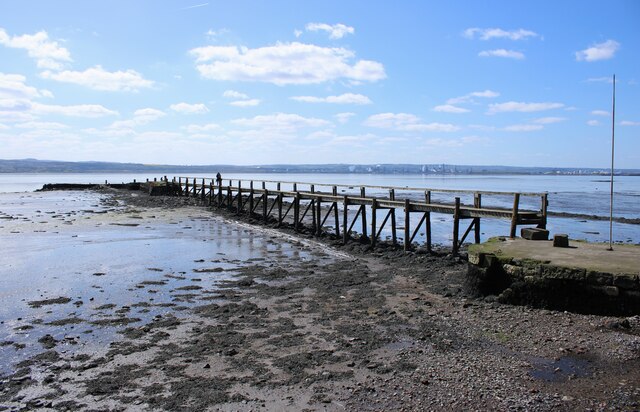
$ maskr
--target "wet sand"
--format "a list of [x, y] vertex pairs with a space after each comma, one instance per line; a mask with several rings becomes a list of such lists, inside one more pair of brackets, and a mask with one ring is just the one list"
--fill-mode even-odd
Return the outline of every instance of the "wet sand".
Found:
[[[0, 410], [488, 410], [599, 410], [640, 408], [640, 317], [618, 318], [582, 315], [498, 304], [494, 298], [473, 298], [464, 291], [466, 262], [441, 251], [431, 254], [402, 252], [383, 245], [372, 251], [356, 241], [344, 246], [329, 237], [320, 239], [236, 221], [235, 215], [214, 214], [184, 198], [151, 198], [130, 192], [68, 193], [69, 199], [87, 195], [92, 206], [70, 207], [67, 200], [48, 210], [27, 210], [35, 199], [25, 199], [26, 205], [1, 208], [0, 235], [3, 245], [12, 244], [2, 259], [14, 258], [2, 270], [2, 277], [19, 283], [1, 289], [2, 296]], [[26, 255], [20, 257], [20, 238]]]

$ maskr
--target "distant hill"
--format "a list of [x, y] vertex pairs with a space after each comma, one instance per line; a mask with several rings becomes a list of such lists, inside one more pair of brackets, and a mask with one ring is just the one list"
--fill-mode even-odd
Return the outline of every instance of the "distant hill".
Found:
[[[0, 173], [135, 173], [139, 172], [184, 173], [248, 173], [252, 172], [267, 173], [316, 173], [369, 174], [503, 174], [535, 174], [586, 175], [609, 175], [609, 169], [589, 168], [560, 168], [538, 167], [490, 166], [459, 165], [443, 164], [359, 164], [355, 165], [341, 164], [273, 165], [240, 166], [236, 165], [202, 165], [198, 166], [178, 165], [165, 165], [130, 163], [100, 162], [91, 161], [83, 162], [74, 162], [28, 159], [0, 160]], [[616, 169], [616, 175], [640, 175], [640, 169]]]

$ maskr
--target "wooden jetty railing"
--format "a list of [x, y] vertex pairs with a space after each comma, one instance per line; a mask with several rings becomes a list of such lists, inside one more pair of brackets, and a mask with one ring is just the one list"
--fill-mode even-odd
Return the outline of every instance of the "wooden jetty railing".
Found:
[[[453, 215], [453, 254], [457, 252], [473, 229], [475, 243], [480, 243], [480, 218], [498, 218], [511, 220], [510, 237], [515, 237], [518, 225], [536, 225], [540, 228], [546, 228], [547, 218], [548, 192], [534, 193], [415, 188], [387, 186], [355, 186], [314, 183], [256, 180], [227, 180], [228, 184], [209, 178], [174, 177], [170, 182], [166, 176], [159, 181], [174, 189], [169, 192], [175, 195], [197, 197], [210, 206], [225, 207], [240, 213], [262, 216], [266, 223], [272, 217], [280, 226], [288, 216], [293, 222], [294, 229], [298, 231], [309, 214], [312, 231], [318, 235], [322, 234], [327, 220], [332, 217], [334, 234], [339, 237], [342, 232], [343, 242], [347, 242], [359, 218], [360, 222], [360, 235], [375, 245], [385, 227], [390, 224], [392, 243], [397, 244], [398, 230], [403, 229], [404, 250], [410, 250], [418, 232], [424, 226], [426, 234], [426, 246], [429, 251], [432, 245], [431, 232], [431, 213]], [[513, 206], [509, 208], [483, 205], [483, 197], [493, 196], [513, 199]], [[538, 197], [541, 205], [538, 210], [519, 209], [521, 197]], [[452, 203], [434, 197], [455, 194], [462, 195], [472, 199], [473, 204], [462, 204], [460, 196], [455, 196]], [[412, 230], [410, 222], [412, 214], [420, 214], [419, 224]], [[471, 222], [460, 237], [460, 223], [463, 219]], [[399, 227], [396, 217], [398, 211], [404, 214], [403, 227]], [[355, 207], [355, 214], [349, 223], [349, 207]], [[378, 211], [383, 211], [384, 217], [378, 225]]]

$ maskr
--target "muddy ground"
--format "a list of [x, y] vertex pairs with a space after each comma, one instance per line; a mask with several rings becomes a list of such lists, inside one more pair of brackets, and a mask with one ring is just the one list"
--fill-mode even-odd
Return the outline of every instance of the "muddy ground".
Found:
[[[314, 250], [318, 260], [293, 259], [244, 261], [236, 277], [212, 291], [195, 285], [182, 288], [168, 312], [147, 322], [128, 317], [129, 307], [110, 306], [99, 309], [112, 314], [110, 325], [90, 324], [90, 328], [117, 327], [119, 333], [104, 350], [80, 354], [69, 349], [79, 337], [60, 339], [45, 336], [40, 339], [41, 353], [20, 363], [13, 374], [0, 378], [0, 410], [157, 410], [186, 411], [217, 410], [541, 410], [640, 410], [640, 316], [619, 318], [584, 315], [500, 304], [493, 297], [475, 298], [465, 292], [466, 261], [452, 256], [442, 249], [430, 254], [422, 252], [406, 253], [381, 244], [375, 251], [356, 241], [344, 246], [336, 239], [320, 238]], [[192, 207], [194, 199], [136, 196], [116, 191], [109, 196], [142, 208]], [[162, 262], [150, 262], [149, 280], [141, 287], [155, 288], [163, 281]], [[33, 301], [31, 305], [45, 305], [52, 310], [73, 303], [67, 296], [55, 301]], [[198, 275], [210, 275], [223, 270], [208, 262]], [[76, 318], [60, 318], [60, 325], [86, 322]], [[153, 306], [153, 301], [139, 301], [136, 306]], [[285, 236], [293, 233], [284, 227]]]

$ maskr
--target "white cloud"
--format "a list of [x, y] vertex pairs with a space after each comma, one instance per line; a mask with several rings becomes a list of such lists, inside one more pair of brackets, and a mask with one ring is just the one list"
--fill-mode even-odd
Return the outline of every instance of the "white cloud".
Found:
[[592, 126], [597, 126], [601, 125], [600, 121], [596, 120], [589, 120], [588, 122], [587, 120], [587, 125]]
[[608, 111], [602, 110], [593, 110], [592, 112], [591, 110], [591, 115], [600, 116], [610, 116], [610, 114]]
[[564, 107], [564, 104], [560, 103], [545, 102], [543, 103], [533, 103], [517, 102], [512, 101], [508, 102], [495, 104], [490, 104], [488, 113], [492, 114], [504, 112], [533, 112], [542, 111], [560, 108]]
[[470, 144], [487, 142], [486, 138], [475, 136], [463, 136], [465, 137], [452, 139], [453, 138], [431, 138], [424, 141], [424, 144], [428, 147], [461, 147]]
[[105, 70], [99, 65], [82, 71], [68, 71], [57, 72], [45, 71], [41, 73], [42, 78], [55, 80], [61, 82], [75, 84], [95, 90], [104, 91], [137, 91], [144, 88], [149, 88], [153, 86], [154, 82], [143, 78], [141, 74], [133, 70], [120, 71], [110, 72]]
[[494, 131], [496, 130], [496, 127], [494, 126], [483, 125], [475, 124], [470, 124], [472, 125], [468, 125], [468, 128], [487, 132]]
[[5, 74], [0, 72], [0, 99], [4, 98], [11, 99], [28, 99], [40, 97], [52, 97], [51, 91], [43, 90], [38, 90], [34, 87], [26, 85], [26, 77], [19, 74]]
[[19, 36], [9, 36], [4, 29], [0, 28], [0, 44], [12, 48], [25, 49], [28, 53], [29, 57], [35, 59], [38, 67], [45, 69], [59, 70], [63, 68], [63, 64], [72, 61], [69, 51], [65, 48], [60, 46], [58, 42], [50, 40], [46, 31], [41, 31], [32, 35], [26, 34]]
[[64, 124], [56, 122], [42, 122], [32, 121], [30, 122], [21, 123], [14, 126], [18, 128], [33, 129], [56, 130], [65, 129], [70, 127]]
[[261, 100], [257, 99], [252, 99], [246, 94], [242, 93], [232, 90], [228, 90], [223, 93], [223, 97], [230, 99], [237, 99], [229, 103], [229, 105], [239, 107], [249, 107], [256, 106], [260, 104]]
[[371, 104], [372, 102], [368, 97], [360, 94], [346, 93], [341, 95], [335, 96], [320, 97], [310, 96], [296, 96], [292, 97], [290, 99], [302, 102], [313, 103], [321, 103], [344, 104], [353, 104], [362, 105]]
[[41, 114], [45, 115], [49, 114], [73, 117], [95, 118], [107, 116], [118, 115], [118, 112], [108, 109], [101, 105], [90, 104], [76, 105], [70, 105], [66, 106], [60, 105], [48, 105], [37, 103], [32, 103], [32, 112], [36, 114]]
[[227, 90], [223, 93], [223, 97], [233, 99], [249, 99], [249, 96], [243, 93], [238, 92], [233, 90]]
[[5, 122], [13, 123], [18, 122], [26, 122], [34, 120], [34, 116], [30, 113], [22, 111], [4, 111], [2, 108], [2, 102], [0, 99], [0, 121]]
[[502, 49], [497, 49], [493, 50], [487, 50], [479, 52], [477, 56], [484, 57], [500, 57], [521, 60], [525, 58], [525, 55], [522, 53], [517, 51]]
[[354, 53], [344, 48], [329, 48], [295, 42], [252, 49], [233, 46], [206, 46], [190, 50], [190, 54], [195, 57], [197, 69], [203, 77], [216, 80], [229, 81], [249, 81], [273, 83], [277, 85], [298, 84], [314, 84], [343, 78], [355, 82], [369, 81], [374, 82], [386, 78], [383, 64], [374, 61], [360, 60], [351, 65], [350, 60], [354, 58]]
[[170, 109], [176, 112], [184, 114], [201, 114], [209, 112], [209, 110], [206, 105], [201, 103], [195, 104], [190, 104], [183, 102], [179, 103], [170, 105]]
[[452, 105], [449, 104], [443, 105], [436, 106], [432, 109], [437, 112], [454, 113], [465, 113], [470, 111], [470, 110]]
[[220, 129], [219, 125], [214, 123], [211, 123], [202, 125], [193, 124], [182, 127], [182, 129], [186, 130], [187, 132], [191, 134], [207, 132]]
[[498, 28], [489, 28], [485, 29], [477, 28], [470, 28], [463, 31], [463, 36], [472, 39], [476, 38], [476, 36], [481, 40], [488, 40], [496, 38], [501, 38], [513, 40], [523, 40], [523, 39], [539, 37], [539, 35], [533, 31], [521, 29], [508, 31]]
[[388, 129], [411, 132], [423, 132], [427, 131], [442, 132], [453, 132], [458, 130], [461, 128], [452, 124], [434, 123], [424, 123], [415, 115], [404, 113], [380, 113], [369, 117], [363, 124], [366, 126], [378, 128]]
[[273, 130], [277, 130], [281, 132], [293, 132], [299, 129], [311, 127], [314, 128], [326, 126], [331, 124], [325, 120], [316, 118], [308, 118], [295, 114], [277, 113], [272, 115], [261, 115], [251, 118], [245, 118], [235, 119], [231, 121], [234, 124], [245, 127]]
[[10, 99], [6, 98], [4, 99], [0, 99], [0, 111], [21, 112], [28, 111], [31, 107], [31, 101], [24, 99]]
[[229, 29], [223, 28], [218, 30], [209, 29], [205, 34], [206, 37], [210, 40], [215, 40], [219, 37], [229, 33]]
[[140, 126], [148, 124], [166, 115], [163, 111], [157, 109], [149, 108], [143, 108], [135, 111], [132, 119], [121, 121], [117, 121], [113, 123], [108, 127], [112, 128], [127, 129], [127, 128], [131, 129], [137, 126]]
[[597, 78], [589, 78], [585, 81], [588, 82], [601, 82], [613, 84], [613, 80], [612, 77], [599, 77]]
[[561, 117], [542, 117], [544, 118], [539, 118], [533, 121], [534, 123], [539, 124], [550, 124], [562, 122], [568, 119]]
[[10, 127], [1, 123], [0, 124], [0, 130], [8, 130]]
[[259, 105], [261, 101], [258, 99], [250, 99], [246, 100], [239, 100], [228, 103], [232, 106], [241, 107], [250, 107]]
[[621, 121], [620, 124], [622, 126], [640, 126], [640, 122], [634, 121]]
[[500, 93], [490, 90], [483, 90], [485, 91], [472, 92], [463, 96], [458, 97], [449, 99], [445, 102], [449, 105], [452, 105], [468, 103], [474, 103], [474, 97], [490, 98], [494, 98], [500, 96]]
[[134, 130], [130, 128], [112, 128], [100, 129], [92, 128], [82, 129], [84, 133], [97, 136], [110, 137], [119, 137], [132, 136], [136, 134]]
[[511, 125], [504, 128], [505, 131], [514, 132], [529, 132], [534, 131], [541, 130], [545, 127], [540, 124], [518, 124], [514, 125]]
[[620, 44], [613, 40], [608, 40], [604, 42], [596, 44], [584, 50], [579, 51], [575, 53], [576, 59], [578, 61], [585, 61], [589, 62], [609, 59], [613, 58], [616, 52], [620, 48]]
[[351, 117], [355, 116], [355, 113], [349, 112], [342, 112], [344, 113], [339, 113], [334, 116], [339, 123], [344, 124], [348, 122]]
[[347, 26], [343, 24], [339, 24], [331, 25], [323, 23], [308, 23], [305, 27], [307, 31], [314, 31], [312, 32], [320, 31], [324, 31], [328, 33], [331, 39], [339, 39], [343, 37], [347, 34], [353, 34], [355, 31], [353, 27]]

